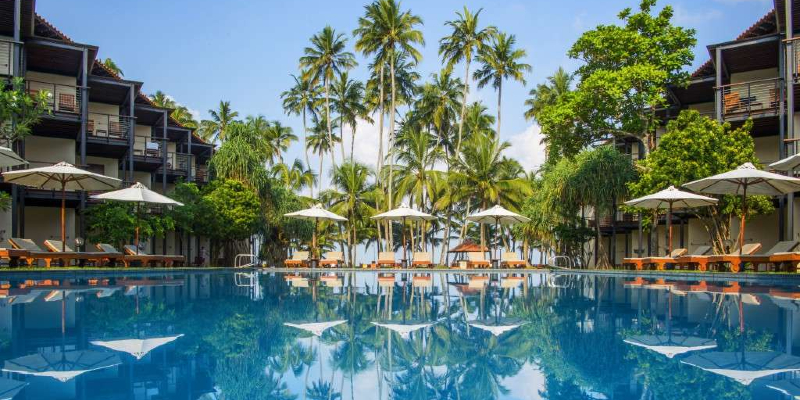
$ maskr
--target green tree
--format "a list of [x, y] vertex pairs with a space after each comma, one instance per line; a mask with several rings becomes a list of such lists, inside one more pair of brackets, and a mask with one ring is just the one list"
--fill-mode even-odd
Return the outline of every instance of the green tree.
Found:
[[352, 267], [356, 265], [356, 251], [355, 247], [358, 243], [358, 229], [361, 222], [375, 214], [374, 204], [370, 204], [369, 200], [373, 197], [374, 186], [369, 182], [369, 178], [374, 174], [366, 165], [351, 161], [347, 161], [334, 168], [332, 172], [332, 183], [334, 191], [329, 194], [332, 211], [346, 216], [348, 253], [347, 258]]
[[311, 130], [311, 134], [307, 136], [305, 146], [318, 155], [319, 159], [319, 180], [323, 175], [324, 154], [327, 153], [331, 154], [336, 143], [342, 139], [338, 137], [329, 135], [327, 127], [333, 126], [327, 122], [325, 116], [323, 116], [315, 121], [314, 127]]
[[170, 214], [148, 213], [146, 206], [144, 211], [138, 211], [139, 216], [137, 219], [137, 211], [134, 203], [116, 202], [104, 202], [91, 207], [86, 210], [88, 231], [87, 238], [92, 243], [110, 243], [121, 249], [124, 244], [130, 243], [138, 225], [140, 237], [164, 237], [166, 232], [174, 229], [175, 223]]
[[275, 164], [272, 169], [272, 176], [277, 179], [287, 188], [294, 191], [299, 191], [314, 184], [317, 178], [316, 174], [299, 159], [295, 159], [293, 163], [290, 165], [283, 163]]
[[372, 122], [368, 114], [368, 109], [365, 103], [365, 88], [362, 82], [349, 79], [348, 72], [343, 72], [335, 83], [332, 89], [334, 97], [334, 108], [339, 116], [339, 124], [342, 149], [342, 159], [345, 160], [345, 153], [343, 145], [344, 137], [344, 125], [347, 124], [351, 127], [351, 137], [350, 160], [353, 161], [354, 145], [356, 133], [357, 121], [359, 118], [365, 120], [369, 123]]
[[496, 133], [500, 135], [501, 119], [502, 84], [505, 79], [512, 79], [526, 85], [525, 74], [531, 71], [531, 66], [520, 61], [527, 56], [526, 50], [515, 48], [516, 40], [515, 36], [500, 32], [493, 34], [490, 43], [478, 52], [477, 61], [483, 65], [474, 74], [479, 89], [489, 84], [498, 92], [497, 111], [497, 124]]
[[656, 0], [642, 0], [636, 14], [629, 7], [620, 12], [618, 16], [623, 25], [599, 25], [594, 29], [586, 32], [576, 41], [568, 52], [569, 56], [584, 62], [577, 72], [581, 78], [574, 95], [563, 105], [572, 112], [562, 112], [566, 117], [579, 119], [593, 131], [602, 132], [616, 136], [633, 136], [644, 142], [648, 151], [655, 147], [655, 132], [658, 125], [655, 110], [666, 105], [666, 92], [668, 85], [683, 86], [688, 82], [689, 73], [684, 69], [692, 63], [694, 57], [692, 49], [696, 43], [694, 30], [672, 25], [674, 13], [672, 7], [666, 6], [653, 15]]
[[465, 6], [463, 12], [456, 12], [458, 19], [445, 22], [445, 25], [451, 29], [450, 34], [440, 40], [439, 53], [446, 65], [448, 70], [452, 70], [455, 65], [463, 61], [465, 65], [464, 83], [462, 97], [462, 105], [460, 114], [458, 134], [456, 145], [456, 153], [460, 152], [464, 120], [469, 90], [470, 75], [469, 71], [470, 63], [475, 55], [482, 50], [496, 30], [492, 25], [483, 29], [479, 28], [479, 16], [483, 9], [473, 13]]
[[239, 115], [237, 111], [233, 111], [229, 101], [220, 101], [219, 105], [217, 110], [210, 109], [208, 112], [211, 116], [211, 120], [205, 120], [201, 121], [199, 129], [201, 138], [208, 141], [216, 140], [222, 142], [223, 142], [227, 139], [226, 135], [228, 126], [234, 122]]
[[123, 78], [124, 74], [120, 67], [109, 57], [106, 57], [102, 62], [103, 65], [117, 75]]
[[[304, 56], [300, 58], [300, 66], [306, 70], [307, 78], [315, 84], [321, 80], [323, 84], [325, 96], [325, 119], [327, 126], [328, 141], [333, 143], [332, 122], [330, 99], [330, 86], [336, 75], [357, 66], [354, 55], [345, 49], [347, 40], [344, 34], [335, 32], [330, 26], [326, 26], [322, 31], [311, 37], [311, 46], [304, 49]], [[331, 147], [330, 152], [332, 164], [335, 165], [335, 158]]]
[[29, 135], [32, 127], [40, 121], [42, 115], [50, 113], [54, 94], [44, 90], [29, 93], [22, 78], [13, 78], [9, 85], [3, 85], [0, 89], [0, 140], [4, 141], [7, 146], [13, 142], [24, 138]]
[[232, 179], [242, 182], [251, 187], [261, 189], [267, 184], [268, 172], [265, 166], [273, 152], [271, 145], [264, 137], [265, 132], [254, 127], [254, 124], [235, 122], [226, 127], [228, 137], [214, 154], [209, 163], [209, 167], [214, 173], [216, 177], [223, 179]]
[[225, 246], [225, 260], [227, 265], [232, 265], [233, 257], [233, 242], [248, 239], [256, 230], [262, 218], [259, 198], [255, 191], [239, 181], [230, 179], [217, 179], [210, 184], [208, 191], [203, 198], [207, 201], [212, 212], [203, 218], [213, 219], [214, 230], [210, 233], [212, 238], [223, 242]]
[[[320, 102], [320, 90], [308, 77], [308, 73], [302, 70], [299, 77], [292, 75], [295, 84], [288, 90], [283, 92], [281, 95], [284, 111], [288, 114], [301, 115], [303, 120], [303, 143], [305, 143], [305, 138], [308, 132], [307, 123], [307, 114], [316, 119], [317, 107]], [[307, 148], [305, 148], [305, 161], [306, 165], [310, 165]], [[313, 184], [311, 187], [311, 197], [313, 197]]]
[[[733, 129], [729, 123], [721, 123], [701, 115], [697, 111], [685, 110], [678, 117], [667, 124], [666, 133], [660, 137], [658, 147], [650, 153], [646, 159], [639, 161], [640, 176], [639, 180], [630, 184], [631, 195], [637, 197], [653, 193], [673, 185], [677, 187], [686, 183], [733, 169], [747, 161], [758, 165], [759, 161], [755, 154], [754, 142], [750, 133], [752, 122], [748, 121], [743, 126]], [[732, 218], [741, 213], [741, 199], [737, 196], [720, 196], [720, 201], [716, 206], [699, 208], [696, 213], [708, 231], [716, 252], [725, 252], [730, 236], [730, 223]], [[748, 216], [771, 213], [773, 209], [771, 200], [763, 196], [750, 196], [748, 200]]]

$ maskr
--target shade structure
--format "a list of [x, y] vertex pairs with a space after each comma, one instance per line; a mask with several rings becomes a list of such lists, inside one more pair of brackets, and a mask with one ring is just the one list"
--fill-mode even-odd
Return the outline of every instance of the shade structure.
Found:
[[0, 378], [0, 400], [10, 400], [14, 398], [28, 383], [16, 380], [4, 378]]
[[140, 220], [139, 207], [142, 204], [161, 204], [171, 206], [183, 206], [183, 204], [168, 197], [153, 191], [148, 188], [140, 182], [139, 181], [127, 188], [92, 196], [93, 199], [104, 200], [109, 200], [136, 203], [136, 211], [135, 246], [138, 254], [139, 248], [139, 218]]
[[55, 189], [61, 191], [61, 232], [62, 252], [66, 247], [65, 201], [66, 197], [65, 192], [78, 190], [89, 191], [100, 191], [113, 189], [119, 187], [121, 180], [77, 168], [65, 161], [54, 165], [29, 169], [4, 172], [3, 177], [6, 182], [42, 189]]
[[316, 336], [322, 336], [325, 330], [332, 328], [336, 326], [348, 322], [345, 320], [334, 320], [336, 321], [318, 322], [301, 322], [293, 323], [285, 322], [284, 325], [287, 326], [303, 330], [311, 333]]
[[4, 168], [16, 166], [21, 165], [26, 165], [29, 163], [18, 155], [11, 149], [7, 147], [0, 146], [0, 168]]
[[[467, 217], [467, 220], [478, 223], [494, 223], [495, 227], [495, 242], [497, 242], [498, 224], [511, 225], [519, 223], [525, 223], [530, 221], [530, 219], [526, 217], [506, 209], [499, 205], [496, 205], [490, 208], [473, 214]], [[493, 249], [493, 254], [497, 249], [496, 243]], [[495, 256], [499, 260], [499, 254]]]
[[503, 335], [504, 333], [512, 331], [527, 323], [522, 321], [509, 319], [501, 320], [488, 319], [486, 320], [477, 320], [469, 322], [470, 326], [486, 331], [497, 337]]
[[769, 165], [770, 168], [780, 171], [789, 171], [794, 169], [800, 166], [800, 153], [798, 153], [777, 161], [770, 164]]
[[784, 372], [800, 371], [800, 357], [791, 356], [784, 353], [774, 352], [707, 352], [692, 355], [681, 361], [682, 363], [694, 366], [709, 372], [728, 377], [744, 385], [748, 385], [756, 379]]
[[104, 347], [113, 350], [127, 353], [133, 356], [137, 359], [141, 359], [154, 349], [174, 341], [183, 336], [183, 334], [179, 334], [179, 335], [141, 339], [125, 339], [106, 341], [91, 341], [90, 343], [94, 345]]
[[371, 219], [382, 221], [398, 221], [402, 223], [403, 241], [403, 262], [407, 263], [407, 248], [405, 226], [406, 221], [429, 221], [436, 220], [437, 217], [412, 208], [406, 204], [402, 204], [400, 207], [371, 217]]
[[401, 338], [406, 339], [410, 337], [411, 332], [422, 329], [426, 328], [433, 325], [433, 323], [427, 322], [411, 322], [401, 323], [383, 322], [385, 323], [377, 322], [371, 322], [373, 325], [385, 328], [395, 332], [399, 334]]
[[683, 186], [693, 191], [714, 194], [742, 195], [742, 214], [740, 222], [739, 243], [740, 252], [744, 242], [745, 217], [747, 214], [747, 205], [745, 199], [748, 194], [776, 196], [794, 192], [800, 189], [800, 179], [760, 170], [751, 163], [745, 163], [734, 170], [698, 180], [686, 184]]
[[82, 374], [115, 366], [121, 364], [120, 358], [114, 353], [85, 350], [45, 353], [38, 353], [5, 361], [2, 371], [26, 375], [53, 378], [62, 382], [66, 382]]
[[800, 379], [791, 379], [787, 380], [782, 380], [775, 382], [767, 383], [767, 387], [780, 392], [791, 399], [795, 399], [800, 398]]
[[319, 203], [310, 208], [294, 212], [283, 214], [287, 217], [314, 221], [314, 228], [312, 236], [312, 251], [315, 251], [317, 247], [317, 229], [319, 220], [327, 220], [339, 222], [344, 222], [348, 219], [324, 209], [322, 205]]
[[642, 197], [625, 202], [625, 205], [651, 209], [667, 209], [667, 240], [668, 246], [667, 255], [671, 254], [672, 250], [672, 227], [671, 220], [673, 208], [692, 208], [713, 205], [717, 203], [717, 199], [693, 193], [682, 191], [670, 185], [667, 189]]
[[677, 355], [693, 351], [706, 350], [716, 348], [717, 344], [714, 339], [710, 339], [691, 336], [671, 335], [635, 335], [624, 339], [624, 342], [629, 344], [647, 349], [663, 355], [669, 358], [673, 358]]

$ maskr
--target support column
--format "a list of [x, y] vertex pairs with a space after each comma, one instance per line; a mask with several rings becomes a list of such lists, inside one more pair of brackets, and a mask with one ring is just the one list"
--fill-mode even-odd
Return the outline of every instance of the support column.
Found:
[[135, 101], [136, 89], [134, 84], [131, 84], [129, 91], [129, 116], [131, 117], [129, 125], [129, 135], [128, 142], [129, 146], [128, 151], [128, 182], [134, 182], [134, 154], [135, 132], [136, 123], [134, 115], [135, 115]]
[[22, 67], [21, 58], [22, 49], [21, 42], [21, 6], [22, 0], [14, 0], [14, 28], [13, 36], [14, 42], [11, 47], [12, 55], [12, 63], [11, 67], [13, 76], [17, 77], [22, 76], [21, 65]]
[[[167, 152], [168, 148], [167, 143], [167, 128], [169, 117], [169, 112], [165, 110], [163, 113], [162, 122], [163, 120], [162, 129], [163, 127], [162, 136], [162, 194], [166, 195], [167, 182], [166, 178], [167, 170]], [[162, 254], [166, 255], [167, 253], [166, 249], [167, 245], [167, 238], [165, 233], [162, 239]], [[178, 160], [173, 160], [174, 163]]]
[[[786, 104], [786, 126], [787, 128], [786, 137], [791, 140], [787, 148], [787, 155], [792, 155], [796, 154], [796, 147], [794, 125], [794, 76], [795, 66], [794, 53], [793, 48], [794, 44], [791, 40], [793, 37], [793, 17], [792, 6], [793, 2], [789, 1], [785, 1], [785, 25], [786, 29], [785, 34], [786, 41], [785, 54], [786, 65], [785, 70]], [[788, 195], [787, 219], [788, 231], [787, 239], [794, 240], [795, 236], [794, 229], [794, 193]], [[792, 176], [794, 171], [790, 169], [789, 174]]]
[[193, 180], [192, 167], [195, 166], [195, 159], [192, 152], [192, 143], [193, 135], [191, 130], [189, 130], [187, 135], [188, 139], [187, 143], [188, 163], [187, 182], [192, 182]]
[[[786, 121], [785, 98], [785, 80], [779, 80], [778, 85], [779, 97], [779, 141], [778, 145], [779, 159], [784, 159], [786, 156], [785, 146], [786, 132], [785, 127]], [[787, 200], [787, 196], [780, 196], [778, 214], [779, 212], [779, 241], [784, 241], [787, 233], [787, 226], [786, 222], [787, 214], [786, 210]], [[786, 69], [785, 67], [786, 59], [784, 51], [778, 51], [779, 58], [778, 65], [779, 73], [779, 77], [786, 77]]]
[[722, 50], [719, 46], [715, 50], [716, 57], [715, 68], [715, 114], [717, 121], [722, 122], [723, 104], [722, 87]]
[[[86, 166], [86, 133], [88, 126], [88, 76], [89, 72], [88, 49], [84, 48], [82, 56], [81, 90], [81, 117], [80, 148], [80, 167], [83, 168]], [[81, 190], [80, 195], [79, 218], [79, 234], [81, 238], [85, 239], [86, 233], [85, 212], [87, 199], [87, 193]], [[80, 251], [85, 251], [85, 243], [80, 246]]]

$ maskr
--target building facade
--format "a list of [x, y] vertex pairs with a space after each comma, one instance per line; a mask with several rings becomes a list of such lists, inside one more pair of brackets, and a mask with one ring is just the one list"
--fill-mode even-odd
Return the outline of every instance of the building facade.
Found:
[[[51, 94], [49, 107], [53, 112], [44, 116], [25, 139], [11, 145], [33, 168], [65, 161], [85, 169], [122, 180], [126, 186], [138, 181], [154, 190], [167, 195], [178, 181], [195, 182], [201, 185], [208, 182], [207, 164], [214, 147], [170, 117], [171, 109], [156, 106], [141, 90], [143, 83], [121, 77], [107, 68], [97, 59], [98, 47], [74, 41], [36, 13], [34, 0], [11, 0], [0, 2], [0, 78], [22, 77], [29, 92], [47, 91]], [[12, 208], [0, 215], [0, 238], [25, 237], [40, 243], [46, 239], [57, 239], [60, 207], [60, 193], [0, 183], [0, 189], [12, 193]], [[163, 238], [148, 238], [148, 250], [157, 254], [181, 254], [193, 261], [206, 241], [178, 232], [170, 232]], [[84, 211], [90, 204], [89, 194], [84, 192], [67, 193], [67, 243], [74, 244], [76, 238], [85, 238], [87, 229]], [[83, 247], [92, 250], [92, 243]]]

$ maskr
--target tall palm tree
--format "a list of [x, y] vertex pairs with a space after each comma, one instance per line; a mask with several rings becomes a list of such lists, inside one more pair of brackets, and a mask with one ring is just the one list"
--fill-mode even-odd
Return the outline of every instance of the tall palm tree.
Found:
[[[333, 143], [332, 123], [330, 101], [330, 85], [336, 76], [344, 71], [353, 68], [357, 65], [353, 53], [346, 51], [346, 44], [347, 40], [344, 34], [335, 32], [330, 26], [326, 26], [322, 31], [311, 37], [311, 46], [304, 49], [304, 56], [300, 58], [300, 67], [306, 69], [307, 78], [316, 83], [322, 80], [325, 94], [325, 105], [326, 113], [324, 119], [327, 123], [328, 137], [329, 142]], [[335, 157], [331, 151], [332, 164], [335, 165]]]
[[384, 61], [389, 63], [391, 95], [391, 104], [389, 120], [390, 156], [390, 168], [388, 182], [389, 201], [388, 208], [392, 208], [393, 179], [393, 152], [391, 146], [395, 132], [396, 88], [395, 64], [397, 53], [406, 53], [416, 65], [421, 59], [421, 54], [415, 46], [424, 44], [423, 34], [417, 27], [423, 24], [421, 17], [412, 14], [410, 10], [401, 11], [400, 3], [394, 0], [377, 0], [366, 6], [364, 15], [358, 19], [358, 27], [354, 30], [353, 35], [358, 38], [356, 42], [356, 50], [361, 52], [366, 56], [375, 55], [377, 64], [383, 68]]
[[331, 208], [334, 212], [346, 215], [348, 230], [347, 236], [348, 250], [348, 260], [352, 267], [356, 264], [356, 257], [355, 247], [357, 243], [357, 228], [358, 222], [363, 220], [369, 216], [375, 214], [375, 210], [369, 203], [370, 193], [375, 189], [369, 182], [369, 178], [373, 174], [369, 167], [363, 164], [351, 161], [345, 161], [331, 171], [332, 184], [335, 192], [331, 194], [332, 200]]
[[548, 77], [546, 83], [539, 84], [529, 92], [529, 98], [524, 103], [528, 107], [525, 112], [526, 119], [535, 119], [539, 112], [545, 107], [553, 104], [562, 96], [570, 91], [575, 76], [567, 72], [561, 66], [553, 75]]
[[470, 78], [469, 69], [473, 56], [483, 48], [496, 30], [492, 25], [482, 29], [479, 28], [479, 15], [483, 9], [479, 9], [475, 14], [465, 7], [463, 13], [457, 12], [458, 19], [445, 22], [445, 25], [451, 28], [451, 33], [440, 40], [439, 54], [446, 63], [449, 70], [461, 61], [465, 62], [464, 84], [458, 134], [456, 145], [456, 153], [460, 152], [463, 128], [463, 122], [466, 110], [466, 104], [469, 91], [469, 82]]
[[474, 102], [468, 106], [465, 118], [465, 126], [464, 139], [468, 140], [470, 136], [477, 134], [485, 134], [496, 135], [496, 131], [492, 127], [496, 120], [494, 116], [488, 113], [488, 109], [482, 102]]
[[[318, 86], [312, 83], [310, 79], [307, 79], [308, 73], [302, 70], [300, 77], [293, 75], [294, 85], [286, 91], [282, 92], [281, 97], [283, 100], [283, 107], [287, 115], [301, 115], [303, 120], [303, 143], [308, 132], [307, 123], [307, 114], [310, 114], [312, 118], [316, 118], [317, 106], [319, 105], [320, 95]], [[306, 165], [310, 165], [307, 148], [304, 150]]]
[[496, 133], [500, 135], [501, 118], [502, 84], [504, 79], [512, 79], [526, 85], [524, 74], [531, 71], [531, 65], [519, 61], [527, 56], [525, 49], [515, 49], [516, 40], [514, 35], [498, 32], [492, 36], [491, 43], [480, 50], [477, 56], [477, 61], [481, 63], [482, 67], [475, 71], [474, 76], [480, 89], [490, 83], [498, 92], [497, 110], [497, 124]]
[[452, 155], [454, 150], [452, 136], [452, 129], [458, 117], [458, 107], [462, 101], [463, 83], [459, 78], [453, 78], [451, 72], [443, 70], [438, 74], [433, 74], [431, 78], [432, 82], [423, 86], [422, 93], [415, 108], [423, 112], [436, 131], [440, 145], [444, 147], [448, 155]]
[[123, 71], [121, 69], [111, 58], [108, 57], [103, 60], [102, 64], [107, 68], [113, 72], [121, 77], [125, 76], [124, 75]]
[[275, 164], [272, 169], [272, 173], [273, 177], [278, 179], [288, 188], [295, 191], [299, 191], [314, 184], [317, 178], [315, 173], [299, 159], [295, 159], [293, 163], [289, 165], [282, 163]]
[[185, 127], [192, 129], [197, 129], [199, 125], [192, 115], [187, 107], [182, 105], [176, 105], [171, 115], [172, 118]]
[[283, 163], [283, 153], [287, 151], [292, 142], [297, 141], [298, 137], [293, 134], [291, 127], [283, 126], [280, 121], [275, 120], [270, 123], [267, 129], [267, 139], [270, 143], [274, 151], [274, 156], [278, 158], [278, 162]]
[[[334, 108], [339, 116], [340, 136], [344, 140], [343, 131], [345, 123], [351, 126], [351, 137], [350, 160], [353, 160], [354, 145], [356, 133], [357, 119], [360, 118], [371, 122], [368, 114], [368, 109], [364, 102], [365, 88], [362, 82], [349, 79], [349, 73], [343, 72], [333, 86], [332, 90], [334, 97]], [[342, 159], [345, 160], [345, 153], [342, 140], [340, 143], [342, 146]]]
[[[322, 116], [316, 120], [314, 125], [311, 129], [310, 134], [306, 136], [306, 147], [319, 156], [319, 174], [320, 180], [323, 173], [324, 156], [325, 152], [331, 154], [336, 142], [340, 140], [340, 138], [330, 135], [327, 128], [333, 125], [326, 120], [325, 116]], [[313, 191], [311, 196], [313, 199]]]
[[239, 116], [239, 112], [231, 110], [230, 102], [221, 100], [217, 110], [207, 110], [211, 117], [211, 119], [201, 121], [200, 129], [204, 131], [201, 136], [212, 138], [221, 142], [225, 141], [228, 126]]
[[173, 98], [162, 91], [158, 89], [154, 94], [149, 96], [151, 101], [158, 107], [167, 108], [175, 108], [175, 102]]

